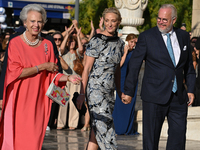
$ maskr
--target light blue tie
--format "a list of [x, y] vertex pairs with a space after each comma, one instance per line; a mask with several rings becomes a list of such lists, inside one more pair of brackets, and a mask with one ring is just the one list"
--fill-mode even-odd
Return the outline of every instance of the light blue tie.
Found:
[[[176, 63], [175, 60], [172, 46], [170, 37], [170, 33], [165, 34], [167, 35], [167, 48], [172, 61], [175, 67], [176, 67]], [[174, 81], [174, 82], [172, 90], [174, 93], [177, 91], [177, 86], [176, 75]]]

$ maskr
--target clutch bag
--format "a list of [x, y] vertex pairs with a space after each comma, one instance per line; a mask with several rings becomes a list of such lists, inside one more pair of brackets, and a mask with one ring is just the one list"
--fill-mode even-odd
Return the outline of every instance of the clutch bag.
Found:
[[61, 88], [56, 85], [55, 85], [54, 81], [58, 74], [59, 74], [58, 72], [52, 81], [49, 87], [48, 88], [47, 92], [46, 93], [47, 96], [51, 99], [57, 103], [62, 106], [66, 106], [67, 104], [68, 99], [69, 101], [70, 96], [68, 87], [65, 87], [67, 91], [67, 92]]

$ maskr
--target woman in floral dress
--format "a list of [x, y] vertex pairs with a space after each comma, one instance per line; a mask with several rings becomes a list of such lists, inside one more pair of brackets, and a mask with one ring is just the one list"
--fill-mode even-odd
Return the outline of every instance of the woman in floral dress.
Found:
[[113, 121], [112, 114], [114, 108], [115, 100], [114, 94], [115, 86], [116, 84], [118, 94], [122, 96], [120, 89], [120, 69], [119, 65], [123, 52], [124, 43], [118, 36], [117, 38], [116, 30], [119, 25], [121, 21], [121, 16], [119, 12], [116, 8], [108, 8], [104, 10], [103, 15], [105, 30], [100, 34], [95, 35], [90, 41], [86, 49], [86, 53], [87, 57], [82, 76], [83, 82], [82, 86], [81, 93], [78, 98], [77, 105], [79, 108], [86, 97], [88, 103], [91, 120], [91, 126], [92, 128], [88, 145], [87, 150], [96, 150], [99, 148], [102, 150], [116, 150], [117, 146], [114, 127]]

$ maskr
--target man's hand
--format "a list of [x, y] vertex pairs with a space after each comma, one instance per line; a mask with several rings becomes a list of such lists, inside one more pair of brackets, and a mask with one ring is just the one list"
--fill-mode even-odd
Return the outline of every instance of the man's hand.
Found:
[[187, 103], [189, 107], [194, 101], [194, 94], [192, 93], [188, 93], [188, 95], [189, 101]]
[[132, 100], [132, 97], [127, 95], [124, 95], [122, 98], [122, 102], [125, 104], [130, 104]]

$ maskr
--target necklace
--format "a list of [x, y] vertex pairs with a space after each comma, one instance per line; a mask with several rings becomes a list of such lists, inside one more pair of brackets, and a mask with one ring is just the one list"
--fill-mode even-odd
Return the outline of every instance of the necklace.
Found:
[[27, 39], [29, 38], [27, 38], [25, 33], [26, 31], [23, 33], [23, 36], [25, 40], [30, 46], [34, 46], [38, 44], [39, 40], [39, 37], [37, 38], [35, 42], [32, 42]]

